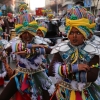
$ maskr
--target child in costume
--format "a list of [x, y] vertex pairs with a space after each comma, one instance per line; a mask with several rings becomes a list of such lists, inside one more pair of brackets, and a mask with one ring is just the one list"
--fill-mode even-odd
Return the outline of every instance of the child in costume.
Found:
[[[59, 52], [62, 58], [63, 59], [58, 59], [58, 62], [56, 57], [55, 61], [57, 61], [53, 64], [54, 66], [49, 70], [50, 72], [48, 73], [51, 73], [57, 78], [58, 82], [58, 86], [56, 91], [55, 92], [55, 93], [57, 100], [95, 100], [99, 100], [100, 96], [99, 95], [100, 91], [100, 87], [96, 84], [95, 85], [95, 81], [99, 79], [98, 76], [99, 70], [98, 65], [99, 67], [99, 54], [100, 56], [99, 48], [98, 44], [96, 42], [97, 38], [93, 39], [92, 38], [94, 37], [93, 32], [94, 28], [95, 30], [94, 16], [90, 16], [93, 14], [89, 14], [89, 13], [84, 7], [78, 6], [76, 6], [72, 8], [67, 15], [66, 22], [66, 33], [68, 38], [69, 39], [59, 44], [57, 44], [51, 52], [51, 54]], [[52, 100], [52, 98], [50, 99]]]
[[[40, 24], [37, 30], [36, 35], [34, 39], [34, 43], [36, 44], [40, 44], [45, 46], [46, 47], [51, 47], [49, 46], [53, 43], [49, 40], [51, 39], [45, 38], [44, 38], [46, 34], [47, 30], [47, 27], [43, 24], [45, 23], [41, 24]], [[46, 69], [47, 75], [48, 73], [48, 69], [50, 62], [49, 56], [45, 54], [43, 55], [39, 55], [42, 57], [43, 61], [44, 68]]]
[[[23, 42], [14, 41], [11, 43], [11, 47], [7, 48], [7, 51], [10, 52], [15, 52], [17, 58], [18, 64], [17, 62], [17, 67], [14, 73], [13, 71], [11, 71], [11, 70], [7, 64], [5, 64], [8, 69], [10, 69], [7, 71], [10, 71], [9, 76], [12, 77], [10, 76], [14, 75], [11, 79], [10, 81], [4, 90], [1, 94], [0, 96], [0, 100], [9, 100], [17, 91], [16, 98], [16, 100], [25, 100], [23, 99], [30, 100], [49, 100], [50, 97], [49, 96], [48, 91], [51, 95], [54, 92], [55, 88], [55, 87], [52, 83], [52, 82], [48, 77], [45, 72], [45, 70], [41, 67], [42, 63], [42, 59], [40, 58], [39, 57], [40, 54], [38, 53], [39, 52], [35, 53], [34, 49], [27, 49], [26, 46], [30, 47], [30, 43], [34, 44], [33, 43], [33, 39], [36, 34], [37, 24], [38, 23], [34, 22], [29, 23], [25, 21], [22, 26], [21, 24], [16, 26], [16, 31], [19, 35], [19, 36]], [[45, 51], [43, 51], [42, 45], [36, 45], [35, 43], [34, 47], [36, 51], [40, 50], [43, 54]], [[6, 93], [8, 92], [10, 88], [11, 92]], [[17, 92], [18, 90], [20, 92]], [[17, 70], [17, 73], [15, 73], [16, 72]], [[14, 88], [11, 88], [12, 87]]]
[[7, 72], [3, 63], [2, 60], [3, 59], [5, 58], [6, 60], [7, 56], [7, 55], [5, 51], [4, 50], [4, 45], [8, 43], [7, 40], [2, 39], [2, 37], [3, 31], [1, 27], [0, 28], [0, 85], [4, 85], [4, 88], [9, 81], [9, 79], [7, 73]]

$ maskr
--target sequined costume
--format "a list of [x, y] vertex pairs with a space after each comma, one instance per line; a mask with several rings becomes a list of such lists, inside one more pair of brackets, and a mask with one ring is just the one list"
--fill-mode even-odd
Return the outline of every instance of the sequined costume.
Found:
[[[18, 100], [21, 99], [28, 98], [28, 100], [38, 100], [40, 97], [40, 100], [49, 100], [49, 94], [51, 95], [54, 91], [55, 90], [55, 86], [53, 84], [51, 80], [47, 75], [45, 71], [46, 70], [42, 68], [44, 60], [45, 60], [42, 55], [41, 55], [37, 52], [36, 54], [34, 50], [35, 49], [27, 49], [26, 45], [25, 45], [24, 41], [23, 41], [19, 39], [14, 39], [10, 41], [11, 47], [12, 52], [19, 52], [23, 51], [27, 53], [24, 55], [16, 55], [17, 61], [17, 67], [15, 71], [16, 72], [13, 77], [12, 75], [12, 79], [9, 83], [6, 88], [9, 88], [9, 87], [11, 84], [12, 83], [15, 87], [14, 91], [15, 89], [17, 93], [16, 99]], [[26, 34], [24, 32], [28, 31], [31, 35], [35, 36], [36, 32], [36, 30], [38, 27], [36, 22], [34, 22], [28, 23], [26, 20], [21, 26], [21, 24], [16, 26], [16, 31], [19, 36], [19, 38], [22, 34]], [[40, 50], [42, 54], [45, 54], [45, 51], [41, 48], [35, 48], [36, 51]], [[8, 100], [9, 97], [8, 96], [7, 98], [3, 97], [3, 94], [6, 90], [5, 88], [4, 92], [1, 94], [0, 99], [2, 98], [4, 98]], [[34, 43], [32, 40], [30, 43], [34, 44]], [[22, 95], [19, 94], [24, 94], [24, 96]], [[15, 91], [14, 92], [15, 94]], [[20, 92], [17, 92], [18, 91]]]
[[[94, 18], [94, 16], [84, 8], [80, 6], [75, 6], [68, 12], [66, 20], [66, 33], [69, 39], [69, 36], [73, 27], [77, 29], [85, 38], [84, 43], [78, 46], [76, 46], [72, 45], [70, 40], [66, 40], [59, 44], [56, 44], [52, 51], [51, 50], [51, 54], [59, 53], [62, 59], [57, 58], [53, 59], [55, 60], [52, 67], [49, 69], [49, 73], [53, 73], [51, 74], [54, 75], [57, 80], [58, 87], [54, 94], [57, 98], [57, 100], [99, 100], [100, 96], [99, 97], [100, 91], [100, 87], [98, 86], [100, 82], [99, 74], [99, 57], [100, 53], [99, 46], [99, 37], [93, 35], [93, 31], [95, 27]], [[90, 68], [90, 70], [84, 71], [79, 71], [78, 66], [80, 64], [87, 64]], [[72, 31], [72, 34], [74, 34], [74, 31]]]
[[7, 77], [7, 72], [3, 63], [2, 60], [4, 57], [6, 60], [6, 52], [2, 49], [4, 49], [4, 46], [7, 42], [8, 44], [8, 41], [3, 39], [2, 38], [3, 31], [1, 27], [0, 28], [0, 85], [4, 85], [4, 86], [8, 83], [9, 79]]

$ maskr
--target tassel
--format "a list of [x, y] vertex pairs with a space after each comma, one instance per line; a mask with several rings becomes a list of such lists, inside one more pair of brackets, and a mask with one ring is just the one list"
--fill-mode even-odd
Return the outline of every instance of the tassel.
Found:
[[24, 75], [24, 79], [21, 86], [21, 90], [23, 91], [29, 88], [30, 86], [31, 85], [27, 82], [28, 76], [26, 75]]
[[76, 97], [75, 92], [76, 91], [72, 90], [70, 96], [70, 100], [76, 100]]
[[82, 91], [82, 100], [86, 100], [84, 93], [84, 91]]
[[77, 90], [76, 92], [76, 100], [82, 100], [82, 98], [79, 92]]

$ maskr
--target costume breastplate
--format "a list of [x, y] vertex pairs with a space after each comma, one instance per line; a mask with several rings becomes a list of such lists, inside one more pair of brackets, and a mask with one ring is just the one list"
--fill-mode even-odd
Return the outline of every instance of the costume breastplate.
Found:
[[69, 44], [68, 44], [70, 48], [69, 50], [61, 54], [63, 60], [67, 63], [73, 64], [76, 63], [85, 63], [85, 64], [89, 62], [90, 62], [90, 60], [95, 56], [88, 53], [84, 50], [85, 45], [80, 45], [82, 46], [75, 47]]

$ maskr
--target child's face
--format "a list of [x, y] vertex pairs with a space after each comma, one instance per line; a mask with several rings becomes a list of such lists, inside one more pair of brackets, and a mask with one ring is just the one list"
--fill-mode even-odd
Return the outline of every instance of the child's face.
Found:
[[41, 30], [37, 30], [37, 31], [36, 35], [40, 37], [43, 37], [43, 34]]

